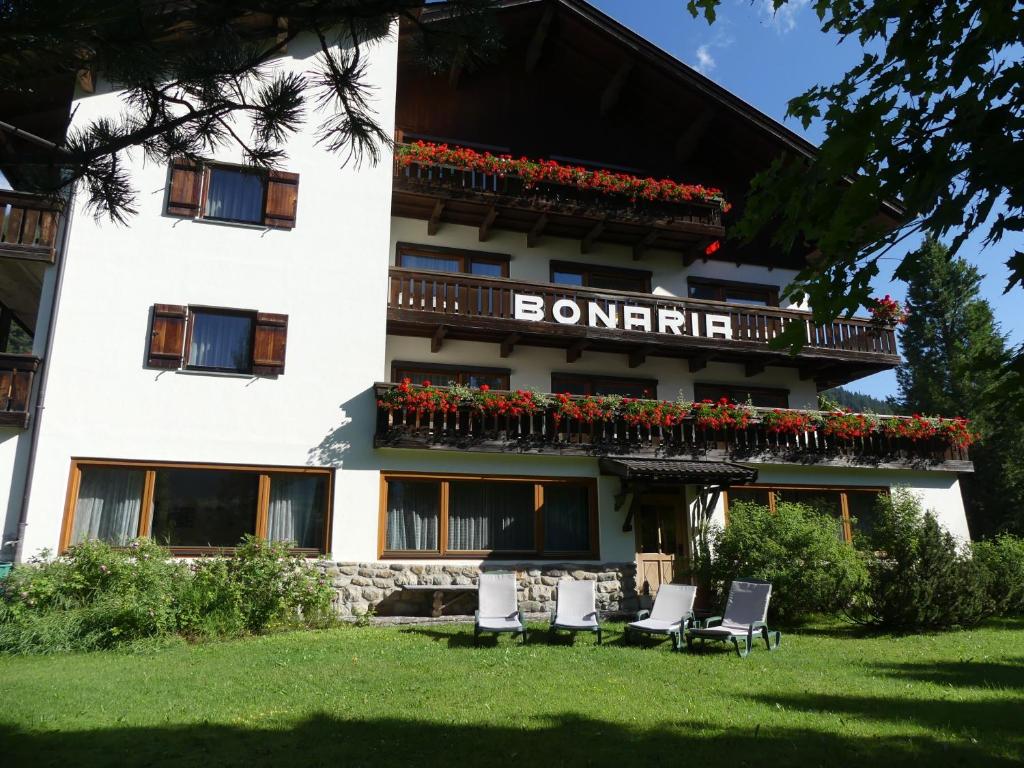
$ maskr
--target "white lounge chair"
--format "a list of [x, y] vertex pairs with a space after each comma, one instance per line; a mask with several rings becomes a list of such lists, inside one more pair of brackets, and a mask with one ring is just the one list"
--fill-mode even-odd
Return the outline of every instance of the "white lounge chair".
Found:
[[642, 642], [643, 635], [668, 635], [672, 640], [674, 650], [681, 650], [683, 632], [693, 624], [693, 608], [697, 587], [692, 585], [664, 584], [659, 587], [652, 610], [642, 610], [638, 612], [636, 621], [629, 623], [625, 630], [625, 641], [629, 644], [632, 634], [639, 634]]
[[562, 580], [557, 587], [556, 610], [552, 613], [549, 631], [553, 634], [558, 630], [565, 630], [574, 634], [581, 631], [596, 632], [598, 645], [602, 642], [602, 631], [596, 607], [595, 582], [587, 580], [578, 581], [572, 580]]
[[480, 634], [485, 632], [497, 634], [504, 633], [520, 634], [524, 645], [527, 640], [527, 633], [524, 613], [518, 606], [516, 580], [515, 573], [481, 573], [478, 582], [478, 593], [479, 607], [475, 613], [474, 644], [478, 646]]
[[[766, 621], [772, 586], [767, 581], [752, 579], [743, 579], [732, 582], [724, 614], [706, 619], [701, 627], [693, 628], [686, 631], [687, 650], [692, 650], [694, 639], [731, 642], [741, 658], [748, 655], [752, 647], [754, 634], [758, 632], [763, 638], [768, 650], [773, 650], [779, 646], [781, 639], [781, 632], [768, 630]], [[770, 641], [774, 635], [774, 644]]]

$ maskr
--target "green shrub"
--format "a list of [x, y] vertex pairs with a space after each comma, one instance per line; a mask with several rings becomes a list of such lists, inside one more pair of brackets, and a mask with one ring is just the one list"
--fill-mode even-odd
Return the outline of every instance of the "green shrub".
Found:
[[990, 608], [996, 615], [1024, 615], [1024, 538], [1004, 534], [992, 540], [977, 542], [973, 545], [974, 558], [983, 571]]
[[910, 631], [975, 625], [989, 613], [984, 572], [971, 556], [969, 550], [939, 524], [933, 514], [922, 511], [920, 500], [905, 490], [897, 490], [890, 496], [880, 496], [876, 510], [876, 519], [870, 535], [857, 542], [868, 551], [869, 586], [855, 611], [856, 618], [867, 624], [892, 631]]
[[712, 556], [701, 568], [704, 584], [720, 598], [731, 581], [742, 576], [769, 580], [773, 585], [770, 609], [773, 616], [785, 622], [796, 622], [815, 614], [836, 612], [849, 606], [866, 580], [864, 561], [857, 551], [837, 538], [835, 520], [832, 516], [802, 504], [781, 502], [773, 514], [767, 507], [747, 502], [730, 504], [728, 525], [724, 528], [714, 527], [710, 534]]
[[186, 562], [174, 559], [167, 550], [141, 539], [120, 550], [98, 541], [75, 546], [65, 555], [55, 559], [42, 559], [15, 569], [0, 585], [0, 652], [39, 653], [102, 649], [176, 633], [191, 637], [233, 635], [262, 632], [278, 626], [320, 626], [332, 619], [330, 587], [323, 575], [303, 558], [289, 554], [286, 543], [268, 544], [249, 537], [233, 555]]

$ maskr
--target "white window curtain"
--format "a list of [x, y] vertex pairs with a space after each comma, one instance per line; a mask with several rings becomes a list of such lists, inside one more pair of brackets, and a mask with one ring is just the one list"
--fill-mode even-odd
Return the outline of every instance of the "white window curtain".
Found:
[[490, 550], [534, 550], [534, 485], [530, 483], [497, 482], [470, 482], [452, 481], [449, 488], [448, 549], [467, 551]]
[[194, 366], [243, 371], [251, 367], [252, 318], [247, 315], [234, 315], [199, 311], [191, 312], [190, 320], [192, 324], [189, 357], [189, 364]]
[[205, 217], [252, 223], [261, 222], [263, 217], [263, 193], [264, 181], [262, 175], [231, 169], [212, 167], [207, 195]]
[[92, 539], [99, 539], [115, 545], [123, 545], [137, 536], [141, 507], [145, 473], [141, 470], [111, 467], [82, 467], [71, 542], [75, 544]]
[[544, 546], [546, 551], [559, 552], [581, 552], [589, 550], [590, 544], [588, 493], [586, 487], [575, 485], [560, 486], [546, 485], [544, 489], [543, 517], [544, 521]]
[[268, 510], [268, 538], [272, 541], [292, 542], [299, 548], [320, 548], [323, 536], [326, 481], [324, 477], [284, 473], [270, 475], [270, 494]]
[[440, 495], [440, 482], [389, 480], [388, 485], [388, 515], [386, 539], [386, 548], [393, 551], [414, 550], [438, 551], [438, 543]]

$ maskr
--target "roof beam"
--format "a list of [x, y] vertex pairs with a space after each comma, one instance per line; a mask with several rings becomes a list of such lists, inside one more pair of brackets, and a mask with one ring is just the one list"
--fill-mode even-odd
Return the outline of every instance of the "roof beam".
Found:
[[700, 355], [689, 358], [688, 365], [690, 373], [696, 373], [706, 368], [709, 358], [707, 355]]
[[567, 363], [573, 363], [580, 359], [584, 350], [590, 346], [590, 341], [586, 339], [580, 339], [572, 344], [566, 351], [566, 359]]
[[485, 242], [489, 239], [490, 229], [494, 222], [498, 214], [495, 206], [491, 205], [487, 210], [479, 226], [479, 242]]
[[747, 362], [744, 367], [744, 373], [747, 378], [755, 376], [763, 372], [766, 368], [766, 363], [759, 361], [754, 362]]
[[686, 129], [678, 138], [675, 147], [676, 161], [685, 162], [689, 160], [709, 126], [716, 113], [711, 107], [706, 107], [692, 120]]
[[607, 117], [617, 104], [624, 89], [634, 65], [631, 60], [626, 60], [620, 66], [607, 85], [602, 94], [600, 104], [600, 113], [601, 117]]
[[652, 229], [633, 245], [633, 260], [637, 261], [642, 258], [646, 250], [654, 244], [659, 235], [658, 229]]
[[639, 347], [629, 352], [628, 357], [628, 364], [629, 368], [635, 368], [640, 366], [646, 361], [648, 350], [646, 347]]
[[427, 230], [428, 236], [433, 236], [437, 234], [441, 221], [441, 217], [443, 213], [445, 205], [445, 201], [442, 199], [438, 199], [435, 203], [433, 210], [428, 221]]
[[548, 223], [549, 219], [547, 214], [543, 213], [538, 218], [531, 229], [527, 234], [527, 247], [532, 248], [537, 246], [544, 231]]
[[606, 225], [606, 219], [602, 219], [595, 222], [591, 228], [584, 236], [581, 242], [581, 253], [584, 254], [590, 253], [594, 242], [603, 232]]
[[549, 4], [535, 29], [527, 50], [525, 65], [527, 74], [532, 74], [543, 52], [544, 45], [549, 33], [555, 14], [555, 9], [553, 4]]
[[443, 340], [447, 334], [448, 328], [443, 325], [438, 325], [431, 339], [431, 353], [437, 353], [442, 349]]
[[500, 356], [503, 358], [508, 358], [513, 351], [516, 343], [521, 339], [521, 335], [517, 333], [511, 333], [504, 338], [500, 343]]
[[684, 252], [683, 257], [683, 266], [689, 268], [699, 257], [707, 262], [707, 257], [706, 250], [711, 243], [718, 238], [705, 237], [696, 241], [690, 249]]

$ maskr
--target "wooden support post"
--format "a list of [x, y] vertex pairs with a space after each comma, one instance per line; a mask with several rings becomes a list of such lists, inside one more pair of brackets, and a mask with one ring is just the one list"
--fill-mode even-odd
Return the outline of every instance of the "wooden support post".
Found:
[[582, 353], [591, 343], [585, 339], [580, 339], [572, 344], [567, 350], [566, 355], [566, 359], [567, 363], [573, 363], [580, 359]]
[[549, 4], [535, 30], [528, 46], [525, 63], [525, 67], [527, 74], [532, 74], [542, 54], [544, 46], [546, 40], [555, 15], [555, 10], [553, 5]]
[[609, 82], [602, 94], [600, 105], [600, 113], [601, 117], [606, 117], [612, 110], [618, 102], [626, 84], [633, 66], [633, 61], [627, 60], [622, 63]]
[[628, 364], [629, 368], [635, 368], [643, 364], [646, 360], [648, 352], [647, 347], [639, 347], [628, 353]]
[[749, 362], [745, 364], [744, 372], [746, 377], [751, 377], [762, 373], [766, 368], [766, 363], [758, 361], [756, 362]]
[[527, 235], [527, 247], [532, 248], [537, 246], [549, 220], [547, 214], [544, 213], [540, 215]]
[[707, 355], [698, 355], [689, 359], [688, 364], [689, 371], [692, 373], [696, 373], [706, 368], [709, 359]]
[[596, 222], [584, 236], [581, 242], [581, 253], [586, 254], [590, 252], [594, 242], [602, 233], [606, 225], [606, 219], [601, 219]]
[[440, 224], [445, 205], [445, 201], [441, 199], [438, 199], [435, 204], [434, 208], [428, 221], [427, 232], [429, 237], [437, 234]]
[[489, 239], [490, 229], [498, 214], [495, 206], [491, 205], [487, 210], [479, 226], [479, 242], [485, 242]]
[[436, 329], [431, 339], [431, 352], [436, 353], [440, 351], [442, 347], [443, 341], [447, 334], [447, 327], [443, 325], [439, 325]]
[[633, 260], [637, 261], [641, 259], [645, 251], [654, 244], [660, 234], [657, 229], [651, 229], [646, 235], [633, 246]]
[[515, 344], [520, 340], [521, 335], [517, 333], [512, 333], [505, 337], [500, 344], [500, 356], [503, 358], [508, 358], [514, 350]]

